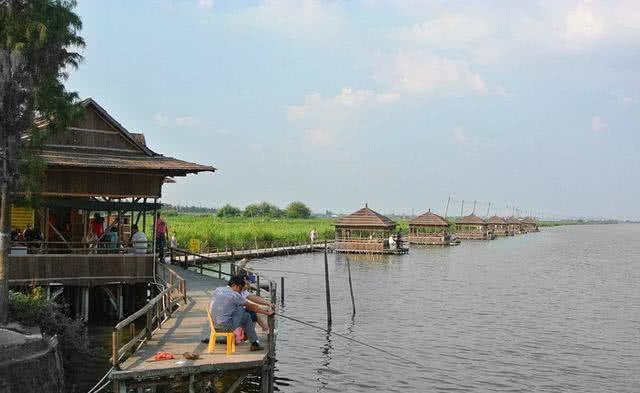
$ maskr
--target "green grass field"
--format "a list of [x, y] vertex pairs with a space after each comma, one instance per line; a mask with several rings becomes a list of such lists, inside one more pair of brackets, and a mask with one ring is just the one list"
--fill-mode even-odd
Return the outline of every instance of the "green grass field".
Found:
[[200, 240], [203, 248], [226, 248], [246, 249], [256, 247], [256, 242], [259, 248], [288, 244], [295, 242], [304, 242], [309, 241], [309, 234], [312, 229], [316, 228], [319, 240], [334, 239], [333, 219], [289, 219], [285, 218], [277, 219], [255, 218], [217, 218], [210, 215], [183, 214], [177, 215], [165, 214], [164, 218], [169, 226], [170, 234], [175, 234], [179, 247], [187, 247], [191, 238]]

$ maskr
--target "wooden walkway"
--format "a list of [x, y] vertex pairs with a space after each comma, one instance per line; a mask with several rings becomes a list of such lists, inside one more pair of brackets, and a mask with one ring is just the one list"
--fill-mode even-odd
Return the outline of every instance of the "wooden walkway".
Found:
[[[287, 246], [255, 249], [235, 250], [231, 250], [195, 253], [184, 249], [179, 249], [169, 250], [168, 256], [164, 258], [174, 262], [185, 262], [185, 257], [187, 262], [205, 258], [210, 263], [216, 263], [220, 261], [225, 261], [246, 258], [259, 258], [298, 254], [324, 250], [324, 242], [318, 242], [314, 244], [302, 244]], [[327, 242], [330, 245], [334, 242]]]
[[[258, 329], [261, 343], [265, 346], [265, 351], [249, 352], [250, 343], [237, 344], [235, 354], [225, 355], [225, 344], [217, 344], [215, 353], [207, 353], [207, 344], [201, 343], [202, 339], [209, 336], [209, 329], [206, 311], [216, 287], [226, 285], [223, 280], [203, 275], [187, 270], [179, 270], [180, 274], [185, 280], [188, 291], [188, 301], [166, 321], [162, 325], [136, 352], [121, 364], [120, 370], [113, 370], [110, 376], [111, 380], [120, 382], [120, 391], [126, 391], [127, 380], [140, 386], [146, 380], [154, 380], [165, 377], [170, 378], [178, 376], [191, 376], [204, 373], [244, 369], [249, 370], [259, 368], [265, 363], [268, 354], [267, 337]], [[156, 352], [168, 352], [174, 355], [175, 360], [151, 361]], [[186, 351], [199, 354], [200, 359], [194, 360], [185, 359], [183, 355]]]

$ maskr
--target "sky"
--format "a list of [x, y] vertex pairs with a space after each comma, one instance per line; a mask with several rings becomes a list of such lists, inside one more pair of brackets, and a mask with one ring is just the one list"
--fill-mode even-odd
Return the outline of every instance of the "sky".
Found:
[[83, 20], [84, 61], [68, 80], [68, 88], [95, 99], [130, 131], [145, 133], [149, 147], [164, 155], [215, 166], [218, 172], [188, 176], [164, 187], [162, 202], [217, 207], [229, 203], [240, 207], [264, 200], [282, 206], [299, 199], [316, 211], [350, 212], [365, 205], [384, 213], [418, 213], [431, 209], [442, 214], [450, 196], [449, 215], [460, 212], [462, 199], [466, 215], [478, 200], [476, 213], [507, 214], [517, 207], [521, 213], [549, 217], [601, 217], [640, 219], [640, 169], [640, 2], [636, 0], [580, 1], [434, 1], [396, 0], [311, 1], [261, 1], [181, 0], [170, 1], [80, 0], [76, 10]]

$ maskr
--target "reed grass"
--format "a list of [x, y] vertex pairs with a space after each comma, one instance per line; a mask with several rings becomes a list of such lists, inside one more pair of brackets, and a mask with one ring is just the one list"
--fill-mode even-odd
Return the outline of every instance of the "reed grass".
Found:
[[246, 249], [258, 247], [262, 248], [297, 243], [308, 242], [310, 232], [314, 227], [318, 233], [318, 240], [330, 240], [334, 238], [334, 219], [318, 218], [307, 219], [269, 218], [247, 218], [243, 217], [229, 218], [220, 218], [210, 215], [181, 214], [163, 216], [169, 227], [170, 234], [175, 235], [179, 247], [187, 247], [191, 239], [196, 239], [200, 241], [203, 248], [215, 248], [222, 249], [227, 248]]

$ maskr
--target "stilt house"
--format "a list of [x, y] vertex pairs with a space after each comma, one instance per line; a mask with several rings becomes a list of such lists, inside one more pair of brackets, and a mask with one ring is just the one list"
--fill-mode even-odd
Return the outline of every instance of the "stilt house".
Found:
[[[88, 304], [89, 287], [143, 283], [153, 280], [154, 230], [151, 220], [161, 206], [162, 187], [166, 180], [201, 172], [215, 172], [214, 167], [181, 160], [156, 153], [147, 146], [144, 135], [130, 132], [95, 101], [90, 98], [83, 101], [84, 116], [66, 130], [46, 137], [41, 156], [46, 165], [40, 203], [35, 209], [13, 206], [12, 229], [16, 234], [9, 258], [9, 281], [11, 286], [30, 285], [53, 285], [82, 287]], [[134, 223], [145, 233], [149, 244], [135, 250], [130, 241], [131, 231]], [[40, 120], [35, 123], [36, 127], [46, 128], [48, 122]], [[13, 200], [19, 200], [22, 194], [16, 193]]]
[[396, 240], [396, 223], [390, 219], [380, 214], [365, 206], [365, 207], [351, 214], [337, 220], [335, 224], [336, 236], [334, 250], [338, 252], [359, 253], [375, 253], [382, 254], [403, 252], [405, 249], [396, 245], [389, 241], [390, 236]]
[[505, 219], [496, 215], [491, 217], [486, 220], [490, 232], [491, 232], [496, 236], [509, 236], [513, 234], [509, 232], [508, 225]]
[[450, 242], [450, 236], [449, 223], [442, 217], [430, 211], [418, 216], [409, 222], [409, 232], [408, 239], [410, 244], [441, 245], [448, 245]]
[[487, 222], [474, 214], [472, 214], [467, 216], [460, 218], [455, 221], [456, 227], [456, 235], [459, 239], [478, 240], [489, 240], [493, 238], [493, 234], [489, 230]]

